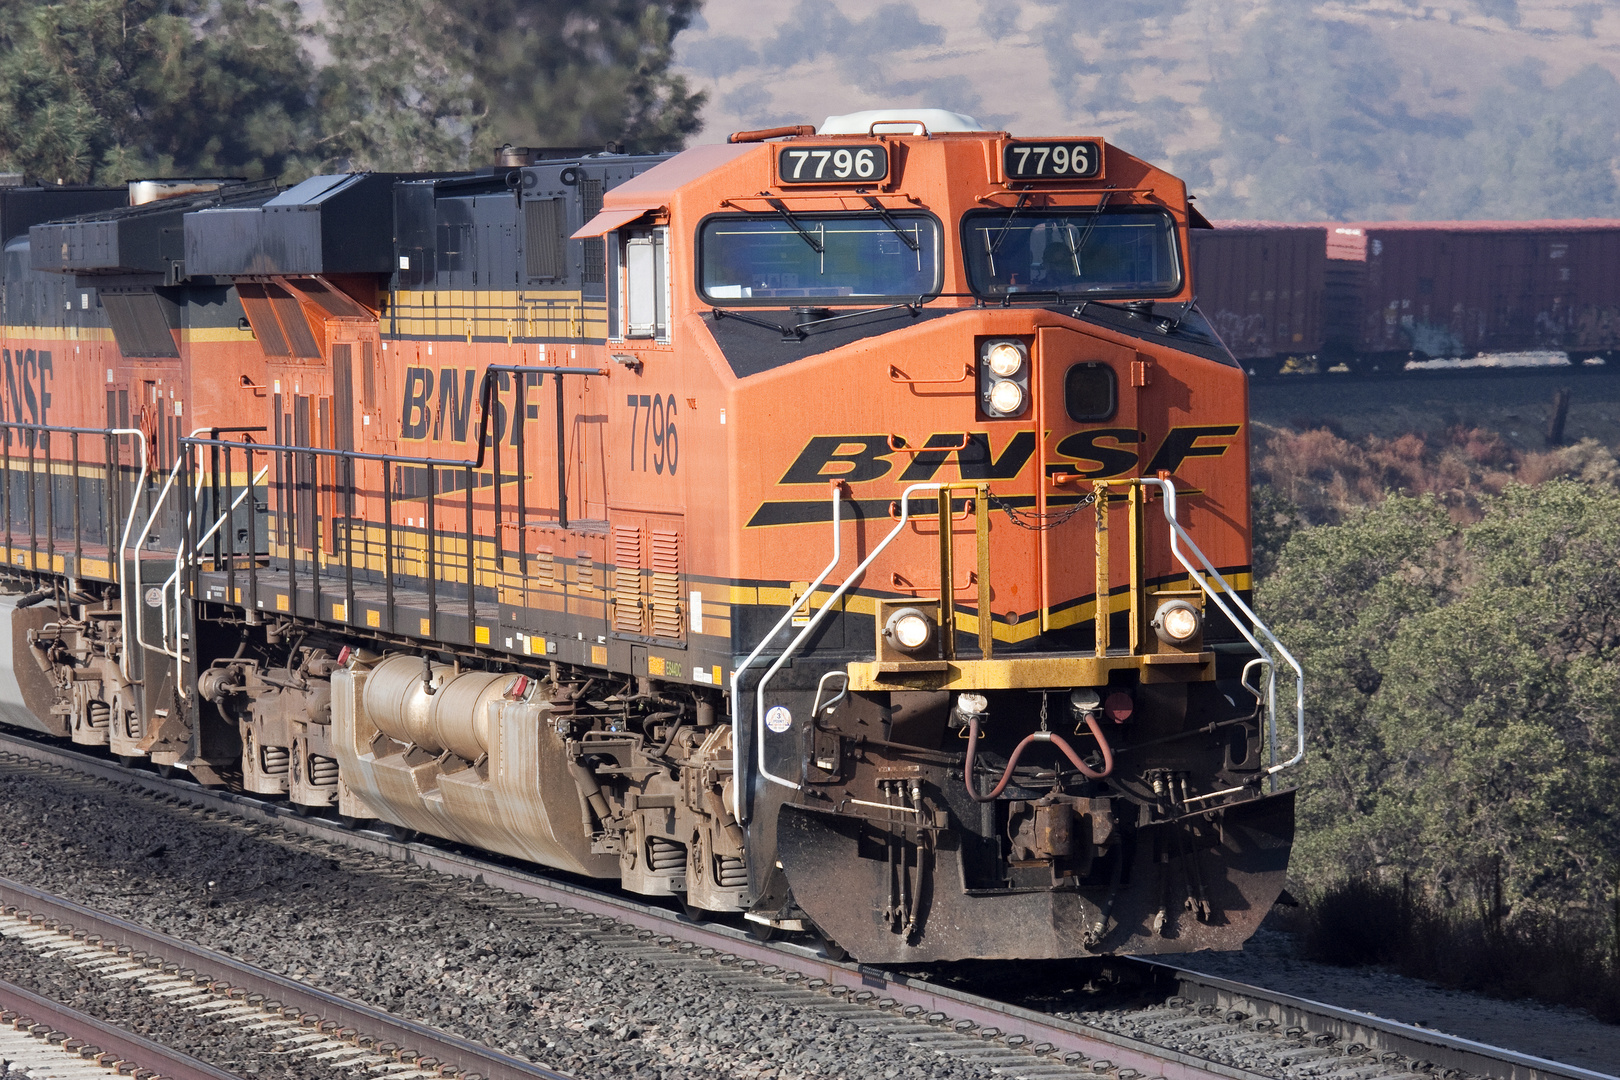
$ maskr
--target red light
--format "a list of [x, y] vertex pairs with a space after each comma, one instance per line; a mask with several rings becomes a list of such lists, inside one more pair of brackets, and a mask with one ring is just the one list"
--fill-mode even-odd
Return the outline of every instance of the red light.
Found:
[[1104, 713], [1107, 718], [1117, 724], [1123, 723], [1131, 718], [1134, 712], [1134, 701], [1130, 695], [1122, 691], [1116, 691], [1108, 695], [1104, 703]]
[[530, 681], [528, 675], [517, 675], [509, 685], [505, 695], [508, 699], [515, 700], [521, 699], [527, 691]]
[[337, 658], [337, 663], [341, 666], [346, 666], [351, 656], [353, 651], [351, 647], [346, 645], [340, 651]]

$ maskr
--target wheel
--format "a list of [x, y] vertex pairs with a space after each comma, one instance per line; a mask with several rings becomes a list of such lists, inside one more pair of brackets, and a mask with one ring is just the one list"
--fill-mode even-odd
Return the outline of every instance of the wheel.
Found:
[[291, 805], [294, 812], [297, 816], [308, 818], [309, 817], [315, 817], [320, 815], [322, 808], [304, 804], [292, 803]]
[[411, 843], [418, 835], [416, 830], [391, 823], [384, 823], [381, 830], [392, 839], [401, 843]]
[[683, 893], [680, 899], [684, 915], [690, 921], [694, 923], [705, 923], [711, 919], [713, 913], [705, 909], [695, 906], [689, 902]]
[[763, 923], [747, 920], [747, 931], [756, 941], [766, 942], [770, 941], [777, 936], [777, 928], [767, 923]]
[[166, 779], [171, 779], [175, 775], [176, 770], [172, 764], [159, 764], [154, 766], [156, 774], [161, 778]]
[[350, 831], [354, 831], [368, 826], [374, 819], [362, 818], [340, 813], [337, 817], [337, 821], [341, 828]]
[[117, 759], [120, 764], [127, 768], [134, 768], [143, 758], [133, 755], [117, 755]]
[[840, 962], [848, 959], [849, 955], [846, 950], [817, 927], [815, 931], [815, 935], [819, 938], [824, 956], [828, 959], [836, 962]]

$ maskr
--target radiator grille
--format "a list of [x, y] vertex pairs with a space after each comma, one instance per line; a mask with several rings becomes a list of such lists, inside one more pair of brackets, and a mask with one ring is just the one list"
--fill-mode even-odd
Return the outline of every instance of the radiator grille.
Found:
[[680, 640], [684, 635], [684, 625], [680, 575], [680, 537], [678, 532], [654, 529], [651, 534], [652, 629], [653, 636]]
[[614, 530], [615, 597], [614, 612], [614, 629], [621, 633], [644, 634], [644, 598], [642, 590], [642, 539], [640, 526], [617, 526]]

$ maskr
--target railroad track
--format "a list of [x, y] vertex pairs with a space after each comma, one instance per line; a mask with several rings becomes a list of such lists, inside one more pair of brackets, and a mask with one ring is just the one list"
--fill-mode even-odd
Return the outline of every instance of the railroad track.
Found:
[[[1243, 1080], [1454, 1080], [1485, 1076], [1503, 1080], [1608, 1080], [1612, 1077], [1156, 963], [1125, 961], [1140, 982], [1161, 988], [1149, 1005], [1131, 1013], [1128, 1034], [1092, 1026], [1064, 1001], [1021, 999], [1018, 993], [987, 996], [968, 978], [944, 979], [839, 961], [798, 943], [760, 941], [732, 926], [695, 924], [669, 910], [545, 876], [452, 848], [400, 840], [294, 814], [284, 805], [122, 767], [91, 755], [0, 731], [0, 766], [128, 785], [206, 813], [274, 825], [316, 844], [337, 845], [473, 882], [483, 905], [540, 928], [592, 939], [611, 956], [664, 969], [702, 971], [712, 983], [842, 1019], [915, 1048], [978, 1064], [1006, 1077], [1192, 1080], [1212, 1076]], [[452, 1044], [431, 1044], [432, 1030], [267, 972], [251, 974], [240, 961], [214, 953], [200, 958], [194, 947], [15, 883], [0, 882], [0, 935], [23, 915], [40, 948], [70, 948], [91, 936], [144, 955], [140, 963], [172, 981], [207, 970], [212, 985], [191, 991], [200, 1007], [205, 992], [216, 999], [219, 1014], [264, 1017], [267, 1002], [277, 1006], [278, 1020], [339, 1041], [362, 1067], [378, 1055], [412, 1058], [389, 1067], [402, 1079], [442, 1075], [499, 1080], [554, 1075], [520, 1059], [506, 1057], [451, 1036]]]
[[1305, 388], [1344, 384], [1449, 382], [1512, 379], [1595, 381], [1619, 373], [1620, 368], [1613, 364], [1594, 365], [1582, 364], [1527, 364], [1523, 365], [1482, 365], [1462, 367], [1383, 371], [1343, 371], [1293, 372], [1273, 374], [1249, 371], [1250, 383], [1268, 387], [1295, 386]]
[[[304, 1056], [343, 1068], [388, 1076], [389, 1080], [569, 1080], [563, 1074], [302, 983], [14, 881], [0, 878], [0, 934], [104, 978], [125, 980], [171, 1009], [183, 1009], [201, 1019], [239, 1026], [260, 1036], [274, 1037]], [[212, 1070], [196, 1076], [170, 1073], [172, 1080], [216, 1080], [230, 1074]]]
[[2, 1071], [26, 1072], [32, 1080], [98, 1080], [126, 1075], [136, 1080], [237, 1080], [233, 1075], [176, 1050], [121, 1029], [8, 982], [0, 981], [0, 1061], [6, 1064]]

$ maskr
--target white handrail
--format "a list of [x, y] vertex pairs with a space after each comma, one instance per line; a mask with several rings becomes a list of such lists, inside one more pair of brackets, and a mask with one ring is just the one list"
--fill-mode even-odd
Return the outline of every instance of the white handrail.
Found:
[[[893, 540], [904, 530], [909, 518], [909, 499], [914, 492], [922, 490], [941, 491], [946, 485], [939, 483], [921, 483], [905, 488], [900, 497], [900, 513], [898, 522], [888, 535], [866, 556], [820, 608], [761, 678], [756, 690], [756, 726], [755, 735], [758, 745], [759, 769], [762, 777], [798, 791], [803, 785], [771, 774], [765, 766], [764, 742], [765, 726], [765, 692], [769, 682], [781, 667], [813, 632], [820, 623]], [[942, 634], [954, 633], [954, 627], [941, 627], [938, 631]]]
[[[176, 662], [176, 688], [183, 696], [183, 644], [181, 630], [183, 626], [183, 597], [179, 582], [183, 566], [184, 546], [180, 545], [175, 558], [175, 568], [172, 576], [163, 583], [162, 592], [165, 597], [171, 583], [174, 587], [175, 605], [176, 649], [172, 655]], [[197, 541], [194, 547], [193, 562], [197, 558], [195, 551], [207, 543], [223, 524], [229, 520], [245, 498], [255, 490], [258, 483], [268, 473], [270, 466], [266, 464], [233, 501], [229, 507]], [[163, 631], [165, 642], [167, 639], [167, 608], [165, 604], [165, 625]], [[199, 480], [198, 493], [200, 498], [201, 481]]]
[[[1304, 676], [1301, 665], [1243, 600], [1203, 553], [1178, 521], [1175, 489], [1172, 481], [1142, 477], [1140, 483], [1159, 487], [1163, 495], [1164, 515], [1172, 530], [1170, 545], [1172, 554], [1202, 590], [1220, 609], [1267, 664], [1268, 711], [1273, 735], [1273, 761], [1275, 757], [1276, 711], [1275, 662], [1272, 656], [1242, 621], [1236, 617], [1204, 575], [1212, 577], [1226, 595], [1296, 673], [1297, 751], [1287, 762], [1273, 763], [1266, 771], [1269, 776], [1298, 764], [1305, 758], [1305, 732]], [[1182, 552], [1177, 540], [1186, 545], [1202, 566], [1202, 571], [1194, 566]]]
[[[159, 590], [161, 619], [160, 628], [160, 639], [164, 653], [179, 662], [183, 650], [180, 641], [179, 628], [183, 623], [181, 612], [181, 597], [176, 587], [175, 608], [176, 640], [174, 650], [170, 651], [167, 646], [169, 632], [168, 607], [166, 598], [169, 586], [177, 580], [185, 543], [181, 540], [176, 543], [175, 574], [164, 581]], [[205, 476], [199, 468], [191, 506], [195, 507], [200, 499], [204, 484]], [[181, 527], [188, 532], [193, 527], [193, 511], [189, 508]]]
[[[135, 552], [135, 586], [138, 593], [140, 587], [140, 554], [171, 490], [185, 459], [183, 455], [177, 455], [173, 466], [136, 543]], [[176, 655], [167, 648], [166, 641], [154, 646], [144, 639], [144, 603], [138, 599], [134, 609], [135, 641], [142, 647], [169, 656]], [[194, 438], [210, 428], [201, 427], [192, 431], [189, 437]], [[166, 623], [166, 608], [160, 592], [160, 609], [164, 614]], [[162, 631], [166, 640], [167, 632], [165, 624]], [[143, 478], [145, 474], [145, 460], [143, 455]], [[126, 525], [126, 539], [128, 530]]]
[[[138, 508], [139, 495], [144, 489], [148, 474], [146, 434], [139, 429], [111, 428], [108, 433], [115, 436], [132, 435], [140, 440], [140, 471], [137, 483], [130, 500], [130, 507], [121, 535], [117, 554], [116, 577], [120, 587], [121, 619], [121, 630], [124, 646], [120, 651], [120, 672], [126, 684], [130, 681], [128, 633], [130, 622], [130, 590], [124, 579], [124, 555], [128, 546], [129, 536]], [[108, 478], [109, 485], [115, 485], [120, 464], [115, 460]], [[135, 573], [135, 590], [139, 590], [139, 563], [137, 550]], [[140, 603], [138, 595], [135, 599], [135, 618], [139, 619]]]
[[741, 678], [801, 607], [809, 603], [816, 589], [824, 582], [841, 560], [841, 484], [833, 483], [832, 488], [833, 553], [830, 561], [821, 573], [789, 608], [749, 655], [733, 672], [731, 681], [732, 697], [732, 740], [733, 816], [740, 823], [745, 823], [743, 792], [745, 781], [741, 739], [743, 719], [742, 697], [740, 693]]

